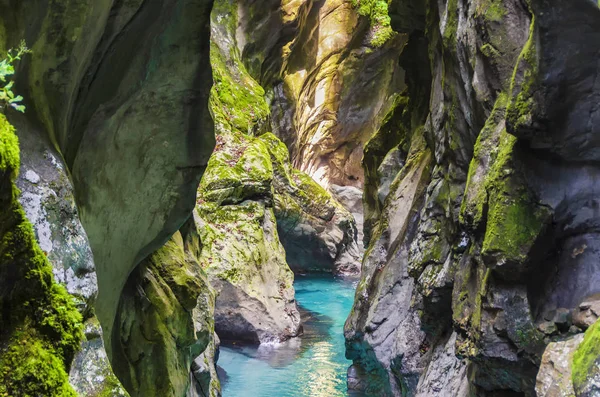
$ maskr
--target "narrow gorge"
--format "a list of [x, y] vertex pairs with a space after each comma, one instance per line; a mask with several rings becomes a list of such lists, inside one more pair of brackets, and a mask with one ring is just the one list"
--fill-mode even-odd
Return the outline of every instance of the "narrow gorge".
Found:
[[0, 0], [0, 397], [600, 397], [600, 197], [600, 62], [600, 2], [591, 0]]

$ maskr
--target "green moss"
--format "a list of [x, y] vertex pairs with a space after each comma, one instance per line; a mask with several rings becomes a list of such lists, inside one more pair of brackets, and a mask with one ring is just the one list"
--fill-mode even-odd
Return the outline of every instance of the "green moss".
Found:
[[122, 396], [125, 397], [129, 397], [129, 394], [125, 392], [118, 379], [112, 372], [108, 371], [104, 376], [103, 388], [94, 395], [88, 397], [118, 397]]
[[12, 183], [16, 179], [20, 164], [19, 149], [19, 145], [17, 137], [12, 126], [9, 124], [4, 116], [0, 114], [0, 173], [7, 174], [6, 176]]
[[[517, 63], [513, 71], [513, 75], [511, 81], [511, 99], [507, 109], [507, 122], [513, 130], [517, 131], [522, 127], [528, 127], [532, 120], [532, 113], [534, 109], [535, 103], [533, 96], [537, 86], [538, 76], [538, 66], [536, 40], [535, 15], [531, 20], [529, 37], [519, 56]], [[521, 70], [523, 75], [521, 82], [517, 77], [521, 75]]]
[[496, 132], [498, 125], [504, 118], [506, 103], [507, 99], [506, 95], [501, 93], [497, 99], [494, 107], [489, 117], [479, 135], [475, 144], [473, 157], [470, 163], [465, 191], [461, 205], [461, 211], [459, 217], [460, 222], [464, 225], [466, 224], [474, 229], [478, 228], [484, 214], [484, 207], [487, 203], [488, 198], [485, 183], [482, 179], [484, 177], [481, 172], [483, 168], [488, 166], [488, 162], [492, 160], [492, 153], [497, 144], [497, 139]]
[[503, 4], [502, 5], [502, 0], [482, 0], [478, 5], [476, 11], [478, 15], [482, 15], [486, 20], [493, 22], [501, 22], [505, 16], [507, 11]]
[[68, 384], [67, 369], [80, 345], [83, 335], [82, 319], [70, 296], [64, 288], [54, 282], [51, 265], [35, 240], [33, 229], [17, 199], [18, 191], [14, 183], [19, 165], [18, 141], [14, 131], [4, 116], [0, 115], [0, 306], [3, 312], [3, 321], [0, 325], [0, 374], [0, 396], [9, 395], [14, 397], [27, 396], [70, 396], [75, 394]]
[[333, 201], [331, 195], [321, 186], [317, 183], [308, 175], [300, 171], [293, 170], [293, 179], [299, 189], [297, 193], [304, 202], [310, 201], [313, 206], [320, 206], [325, 205], [331, 201]]
[[489, 195], [486, 231], [482, 247], [482, 255], [501, 253], [503, 259], [521, 263], [527, 260], [527, 255], [533, 244], [543, 228], [549, 216], [548, 210], [535, 202], [526, 187], [520, 183], [519, 176], [512, 176], [515, 172], [512, 162], [513, 149], [517, 139], [503, 130], [500, 136], [499, 148], [497, 156], [486, 180], [486, 189]]
[[279, 169], [284, 172], [289, 172], [290, 168], [290, 161], [289, 152], [287, 148], [283, 142], [277, 138], [273, 133], [267, 133], [260, 136], [259, 139], [264, 142], [271, 156], [272, 160], [273, 167]]
[[270, 153], [262, 140], [244, 135], [236, 131], [230, 132], [225, 131], [217, 137], [217, 144], [202, 179], [199, 189], [199, 200], [219, 203], [237, 203], [251, 198], [264, 197], [273, 197], [272, 183], [274, 174]]
[[494, 46], [489, 43], [486, 43], [480, 47], [480, 50], [482, 54], [489, 58], [497, 58], [502, 56], [502, 55]]
[[226, 280], [233, 284], [235, 284], [240, 281], [241, 277], [242, 277], [241, 272], [239, 268], [231, 268], [217, 274], [217, 277], [221, 279]]
[[[482, 302], [487, 293], [488, 286], [490, 282], [491, 270], [478, 265], [475, 261], [469, 259], [457, 273], [457, 277], [454, 286], [452, 305], [453, 321], [462, 328], [467, 330], [473, 340], [477, 340], [480, 334], [482, 310]], [[472, 251], [467, 255], [472, 256]]]
[[259, 203], [252, 201], [248, 201], [238, 205], [218, 206], [213, 203], [207, 203], [197, 206], [198, 214], [203, 221], [199, 228], [200, 239], [202, 243], [201, 265], [210, 273], [222, 279], [227, 280], [235, 284], [250, 280], [254, 275], [248, 273], [248, 266], [254, 268], [259, 267], [265, 261], [268, 254], [265, 247], [266, 242], [262, 225], [265, 215], [265, 208]]
[[196, 310], [201, 301], [211, 294], [206, 278], [197, 260], [187, 253], [181, 232], [176, 232], [166, 244], [140, 263], [130, 276], [123, 290], [115, 322], [122, 332], [113, 336], [112, 362], [114, 371], [127, 389], [136, 391], [136, 395], [154, 397], [185, 395], [186, 391], [189, 386], [189, 369], [193, 359], [205, 349], [213, 332], [203, 326], [198, 329], [197, 325], [206, 323], [202, 316], [210, 311], [202, 309]]
[[22, 330], [16, 331], [9, 342], [8, 348], [0, 350], [0, 378], [3, 382], [0, 386], [0, 396], [4, 397], [31, 396], [60, 397], [76, 397], [75, 393], [68, 383], [68, 377], [62, 360], [56, 353], [52, 346], [42, 342], [44, 338], [28, 325]]
[[447, 5], [447, 13], [446, 22], [444, 30], [443, 37], [444, 44], [448, 47], [453, 46], [456, 41], [458, 26], [458, 0], [448, 0]]
[[390, 148], [397, 148], [401, 155], [405, 156], [409, 151], [411, 135], [410, 126], [410, 120], [405, 119], [406, 114], [414, 112], [408, 112], [409, 106], [409, 98], [405, 91], [402, 95], [396, 95], [393, 102], [382, 123], [380, 128], [373, 134], [365, 145], [362, 163], [365, 178], [364, 187], [364, 204], [365, 222], [364, 233], [365, 231], [364, 241], [367, 242], [371, 241], [371, 234], [374, 232], [373, 228], [377, 222], [382, 209], [382, 204], [379, 199], [377, 194], [380, 181], [380, 176], [378, 172], [379, 167], [386, 156], [390, 152]]
[[586, 381], [594, 371], [594, 367], [597, 366], [600, 359], [600, 321], [596, 321], [585, 333], [585, 336], [583, 341], [576, 351], [573, 357], [572, 372], [572, 378], [574, 387], [576, 392], [582, 389]]
[[[238, 49], [235, 45], [226, 46], [235, 41], [236, 13], [228, 9], [229, 1], [218, 1], [219, 6], [213, 11], [213, 19], [217, 16], [226, 20], [220, 20], [219, 23], [229, 36], [225, 42], [218, 45], [213, 39], [211, 42], [210, 59], [213, 75], [214, 84], [211, 90], [210, 99], [210, 108], [214, 119], [217, 124], [229, 125], [233, 129], [243, 133], [251, 135], [267, 121], [270, 111], [264, 97], [265, 93], [263, 88], [250, 76], [241, 60]], [[229, 5], [233, 9], [237, 8]]]
[[358, 13], [363, 16], [369, 17], [373, 34], [371, 40], [371, 45], [377, 48], [383, 45], [395, 35], [395, 33], [391, 27], [391, 19], [388, 13], [389, 1], [385, 0], [352, 0], [352, 5], [356, 8]]
[[198, 282], [198, 276], [199, 268], [195, 267], [193, 261], [189, 261], [184, 246], [183, 240], [180, 232], [176, 232], [166, 244], [150, 256], [151, 265], [177, 297], [177, 301], [188, 311], [192, 311], [196, 306], [198, 297], [202, 291], [203, 285]]
[[0, 54], [4, 54], [7, 50], [7, 40], [6, 29], [3, 23], [0, 22]]
[[491, 269], [479, 269], [478, 273], [481, 277], [478, 281], [478, 286], [477, 290], [475, 294], [475, 303], [473, 312], [470, 320], [471, 326], [474, 330], [478, 331], [481, 327], [482, 305], [483, 298], [486, 297], [489, 280], [490, 282]]
[[526, 261], [529, 250], [538, 236], [540, 231], [543, 227], [547, 218], [547, 212], [541, 207], [537, 206], [526, 196], [518, 199], [506, 197], [494, 201], [489, 210], [488, 221], [482, 251], [484, 255], [500, 252], [507, 260], [522, 262]]
[[505, 96], [500, 96], [497, 101], [496, 105], [478, 138], [469, 170], [465, 195], [461, 207], [460, 222], [473, 230], [477, 230], [485, 222], [486, 229], [482, 246], [483, 256], [500, 255], [503, 261], [522, 263], [526, 261], [528, 253], [550, 216], [549, 210], [539, 205], [526, 187], [519, 172], [515, 167], [513, 160], [514, 145], [518, 140], [503, 129], [498, 133], [504, 110]]

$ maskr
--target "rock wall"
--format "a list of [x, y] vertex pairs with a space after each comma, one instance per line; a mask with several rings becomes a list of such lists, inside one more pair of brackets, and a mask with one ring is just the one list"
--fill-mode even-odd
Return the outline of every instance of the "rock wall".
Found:
[[207, 349], [214, 332], [214, 293], [198, 260], [199, 240], [192, 224], [191, 229], [182, 233], [176, 232], [166, 244], [142, 262], [130, 276], [120, 300], [112, 343], [114, 370], [132, 396], [184, 396], [197, 386], [192, 375], [192, 362]]
[[32, 224], [36, 239], [51, 264], [55, 282], [65, 286], [75, 303], [84, 320], [84, 338], [81, 343], [81, 351], [75, 355], [69, 374], [69, 382], [79, 395], [109, 394], [123, 396], [128, 396], [113, 373], [104, 346], [101, 327], [95, 315], [94, 310], [98, 289], [95, 265], [88, 238], [80, 220], [73, 193], [74, 189], [62, 158], [45, 138], [39, 135], [39, 131], [27, 129], [27, 124], [20, 118], [13, 115], [16, 125], [23, 125], [19, 132], [19, 143], [21, 163], [17, 186], [20, 190], [19, 199], [28, 219]]
[[[238, 36], [243, 38], [237, 44], [249, 73], [269, 90], [273, 132], [289, 147], [293, 166], [309, 175], [326, 189], [331, 184], [362, 187], [364, 178], [361, 163], [363, 146], [377, 127], [390, 105], [389, 94], [402, 88], [401, 72], [395, 63], [403, 44], [400, 37], [394, 38], [386, 15], [377, 15], [376, 2], [370, 1], [355, 9], [356, 1], [332, 0], [281, 2], [271, 0], [266, 8], [261, 1], [238, 1]], [[373, 23], [360, 14], [370, 15]]]
[[[597, 89], [596, 45], [579, 44], [596, 38], [600, 12], [596, 3], [582, 0], [567, 5], [550, 1], [471, 1], [426, 2], [425, 12], [393, 2], [392, 26], [408, 38], [398, 63], [405, 72], [406, 90], [400, 93], [382, 128], [371, 138], [365, 149], [365, 234], [368, 245], [354, 307], [346, 323], [347, 354], [354, 364], [349, 373], [350, 385], [373, 395], [447, 395], [447, 390], [455, 390], [456, 395], [535, 395], [535, 381], [546, 346], [583, 331], [571, 322], [579, 315], [579, 325], [585, 328], [596, 319], [585, 322], [597, 289], [594, 253], [595, 219], [590, 210], [595, 189], [594, 142]], [[576, 395], [589, 395], [589, 386], [578, 386], [574, 375]]]
[[0, 113], [0, 209], [0, 295], [1, 318], [0, 325], [0, 395], [15, 396], [42, 395], [52, 397], [77, 395], [69, 384], [68, 370], [83, 338], [82, 318], [66, 288], [55, 282], [52, 266], [36, 240], [34, 230], [18, 200], [19, 192], [15, 184], [20, 164], [19, 143], [13, 126]]
[[[17, 67], [15, 90], [26, 97], [27, 112], [24, 117], [8, 114], [21, 137], [24, 159], [22, 176], [18, 183], [24, 191], [20, 198], [30, 220], [35, 223], [36, 238], [52, 263], [55, 276], [77, 300], [79, 310], [88, 318], [86, 337], [70, 375], [75, 389], [82, 394], [125, 394], [110, 369], [111, 347], [124, 336], [112, 327], [125, 284], [142, 260], [164, 244], [188, 219], [193, 209], [197, 186], [214, 145], [213, 125], [208, 110], [208, 93], [212, 83], [209, 59], [209, 14], [213, 3], [208, 0], [177, 0], [164, 2], [107, 0], [67, 2], [51, 0], [33, 3], [5, 1], [0, 3], [0, 52], [13, 47], [24, 38], [34, 53]], [[127, 378], [126, 360], [118, 371], [133, 395], [160, 386], [161, 378], [137, 378], [136, 383]], [[39, 373], [49, 381], [35, 383], [52, 388], [35, 394], [67, 393], [61, 383], [60, 363], [54, 363], [56, 374]], [[172, 395], [184, 394], [191, 382], [192, 355], [182, 370], [185, 381]], [[72, 335], [65, 335], [65, 345], [80, 337], [74, 329]], [[67, 371], [73, 354], [69, 352], [63, 356]], [[103, 334], [94, 321], [94, 312], [102, 324]], [[173, 338], [178, 339], [180, 330], [175, 327]], [[161, 363], [167, 370], [171, 357]], [[137, 301], [140, 306], [130, 311], [141, 310], [145, 303]], [[132, 328], [139, 326], [132, 315]], [[184, 313], [192, 323], [191, 311]], [[45, 272], [41, 281], [49, 283]]]
[[[217, 353], [216, 330], [221, 336], [258, 342], [283, 340], [300, 333], [300, 319], [293, 296], [293, 273], [318, 269], [341, 273], [358, 272], [360, 218], [364, 221], [364, 258], [354, 306], [345, 327], [350, 387], [375, 396], [528, 396], [558, 393], [591, 396], [598, 394], [598, 249], [597, 190], [600, 10], [593, 0], [391, 0], [214, 1], [203, 0], [131, 1], [52, 0], [37, 2], [0, 1], [0, 51], [25, 38], [35, 53], [18, 68], [15, 89], [26, 96], [26, 117], [9, 116], [22, 140], [23, 166], [18, 184], [23, 192], [17, 203], [15, 139], [12, 127], [0, 116], [0, 282], [1, 316], [0, 394], [74, 395], [67, 376], [86, 321], [87, 338], [75, 363], [97, 358], [101, 364], [89, 371], [71, 367], [70, 378], [78, 392], [124, 394], [104, 358], [112, 358], [115, 371], [132, 395], [219, 395], [213, 360]], [[103, 377], [106, 388], [88, 388], [90, 375]], [[21, 356], [31, 357], [18, 371], [7, 372]], [[104, 341], [90, 309], [92, 305], [102, 325]], [[359, 188], [365, 189], [362, 207], [355, 199]], [[54, 277], [78, 300], [76, 307]], [[218, 136], [214, 154], [213, 124]]]
[[[260, 84], [251, 74], [252, 67], [248, 63], [249, 56], [240, 47], [240, 43], [245, 43], [247, 38], [240, 29], [248, 15], [243, 2], [223, 0], [215, 3], [212, 16], [212, 42], [211, 63], [213, 67], [215, 84], [211, 97], [211, 108], [218, 136], [217, 147], [211, 160], [213, 164], [203, 182], [204, 190], [202, 201], [217, 201], [222, 204], [236, 204], [248, 199], [265, 199], [267, 207], [272, 207], [277, 223], [278, 237], [285, 248], [287, 262], [294, 271], [322, 270], [338, 273], [358, 273], [357, 229], [352, 215], [334, 198], [306, 174], [292, 167], [287, 147], [271, 134], [267, 134], [271, 125], [269, 121], [272, 115], [268, 102], [271, 95], [268, 87]], [[276, 24], [276, 7], [262, 16], [271, 18], [266, 23]], [[263, 49], [265, 54], [276, 49], [271, 47]], [[282, 12], [292, 12], [283, 5]], [[253, 56], [264, 56], [257, 51]], [[258, 141], [251, 136], [260, 136]]]
[[188, 0], [161, 2], [81, 1], [67, 6], [60, 0], [32, 4], [4, 2], [0, 5], [3, 25], [2, 48], [9, 48], [24, 38], [33, 50], [30, 60], [21, 64], [16, 85], [25, 97], [28, 107], [26, 127], [48, 138], [63, 157], [72, 177], [79, 212], [93, 251], [99, 287], [96, 311], [109, 338], [120, 294], [128, 275], [141, 260], [163, 244], [186, 220], [193, 207], [196, 188], [213, 146], [212, 122], [207, 107], [211, 77], [208, 52], [208, 16], [212, 3], [207, 0]]

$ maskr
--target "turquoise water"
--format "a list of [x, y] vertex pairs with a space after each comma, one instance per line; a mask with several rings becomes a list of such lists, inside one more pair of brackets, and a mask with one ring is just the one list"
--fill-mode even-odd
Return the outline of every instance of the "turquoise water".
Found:
[[296, 276], [295, 287], [297, 300], [303, 314], [304, 336], [295, 338], [277, 347], [268, 346], [252, 347], [221, 347], [218, 365], [226, 371], [227, 375], [222, 381], [223, 397], [335, 397], [348, 396], [346, 389], [346, 371], [351, 362], [345, 359], [343, 328], [345, 320], [351, 309], [355, 286], [352, 282], [324, 275], [312, 275], [308, 276]]

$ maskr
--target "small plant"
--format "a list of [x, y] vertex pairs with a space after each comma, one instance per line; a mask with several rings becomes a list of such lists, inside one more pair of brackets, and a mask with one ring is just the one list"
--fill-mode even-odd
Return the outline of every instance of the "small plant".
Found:
[[22, 105], [23, 97], [19, 95], [15, 95], [12, 90], [14, 83], [14, 81], [8, 79], [8, 77], [14, 75], [14, 63], [19, 60], [24, 55], [32, 52], [26, 45], [25, 41], [22, 41], [17, 49], [12, 49], [7, 52], [6, 58], [0, 61], [0, 86], [3, 85], [0, 89], [0, 110], [4, 109], [4, 107], [9, 106], [22, 113], [25, 113], [25, 106]]

